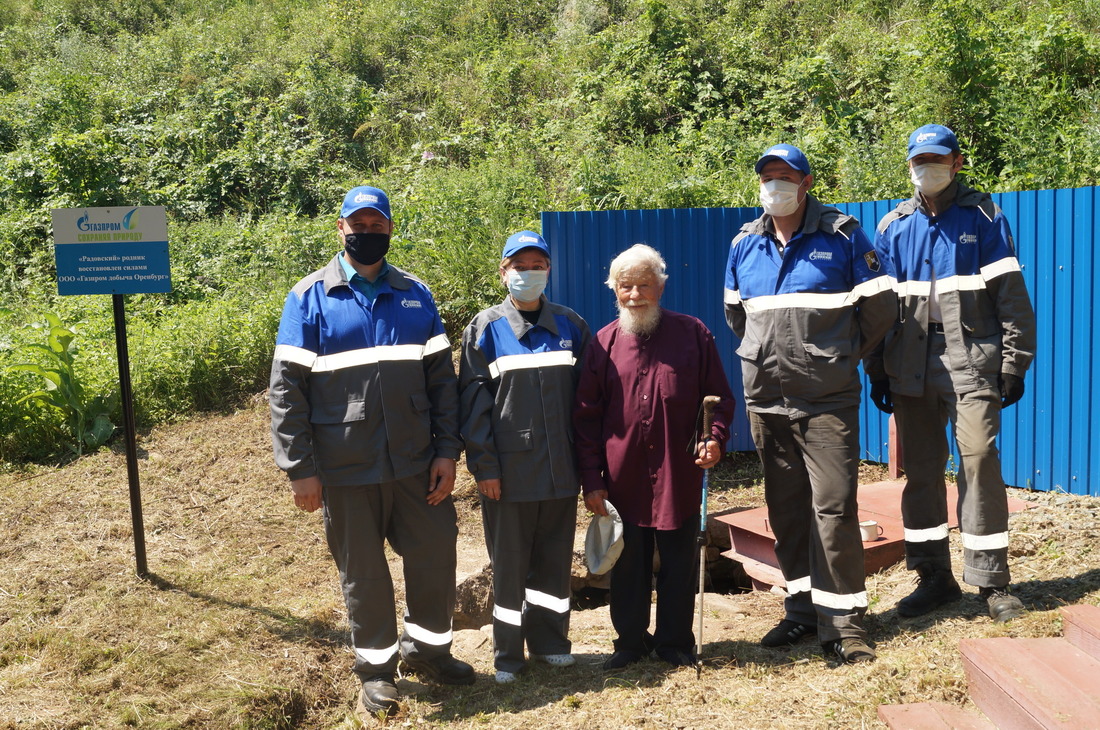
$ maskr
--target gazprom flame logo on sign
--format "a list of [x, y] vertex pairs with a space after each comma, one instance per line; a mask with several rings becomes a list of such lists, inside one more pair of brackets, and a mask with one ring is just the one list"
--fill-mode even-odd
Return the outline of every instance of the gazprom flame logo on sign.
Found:
[[376, 204], [379, 202], [378, 196], [371, 194], [361, 192], [356, 195], [353, 201], [357, 204], [369, 203]]
[[129, 210], [120, 220], [115, 221], [93, 222], [88, 211], [85, 211], [83, 215], [78, 219], [76, 225], [79, 230], [85, 232], [102, 232], [113, 231], [132, 230], [136, 228], [138, 224], [137, 208]]

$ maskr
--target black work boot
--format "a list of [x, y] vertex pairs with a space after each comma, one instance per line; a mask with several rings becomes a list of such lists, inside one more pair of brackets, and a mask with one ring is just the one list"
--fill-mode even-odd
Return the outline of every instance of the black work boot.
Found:
[[900, 601], [897, 606], [897, 614], [903, 617], [915, 617], [925, 614], [942, 605], [958, 600], [962, 594], [960, 587], [948, 568], [922, 563], [916, 569], [919, 575], [919, 585], [911, 594]]
[[361, 702], [364, 708], [371, 714], [383, 712], [390, 716], [398, 711], [398, 695], [394, 680], [393, 673], [384, 673], [365, 678], [362, 682]]
[[990, 616], [997, 623], [1003, 623], [1018, 618], [1024, 614], [1026, 610], [1021, 601], [1010, 593], [1007, 586], [1000, 587], [984, 587], [979, 589], [979, 598], [987, 603]]

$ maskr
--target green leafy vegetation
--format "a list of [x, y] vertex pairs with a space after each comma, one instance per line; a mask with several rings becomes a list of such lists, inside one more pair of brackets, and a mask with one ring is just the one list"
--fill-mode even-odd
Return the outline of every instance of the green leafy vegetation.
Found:
[[[397, 227], [392, 259], [431, 284], [453, 337], [479, 308], [501, 297], [493, 271], [506, 234], [537, 225], [542, 210], [755, 205], [752, 162], [764, 147], [779, 140], [800, 145], [815, 163], [820, 197], [837, 202], [900, 197], [909, 191], [903, 148], [908, 131], [928, 121], [944, 122], [958, 131], [975, 185], [993, 191], [1093, 185], [1100, 176], [1100, 6], [1090, 0], [568, 0], [428, 2], [424, 0], [185, 0], [175, 1], [0, 0], [0, 297], [9, 311], [0, 366], [11, 365], [35, 334], [15, 325], [54, 314], [81, 336], [73, 371], [90, 399], [108, 396], [117, 377], [108, 297], [57, 297], [50, 232], [51, 208], [163, 204], [169, 214], [173, 293], [127, 297], [138, 416], [143, 425], [233, 403], [263, 388], [282, 296], [294, 281], [336, 253], [334, 220], [341, 193], [366, 181], [392, 193]], [[70, 417], [24, 395], [41, 386], [29, 373], [0, 370], [0, 436], [0, 461], [43, 459], [66, 448], [46, 445]]]

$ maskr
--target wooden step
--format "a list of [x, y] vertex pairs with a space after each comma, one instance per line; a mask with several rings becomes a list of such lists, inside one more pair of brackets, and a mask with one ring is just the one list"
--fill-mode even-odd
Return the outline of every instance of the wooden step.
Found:
[[997, 727], [1003, 730], [1077, 730], [1100, 727], [1100, 661], [1062, 638], [1023, 639], [1000, 637], [981, 639], [963, 639], [959, 646], [968, 679], [970, 695], [974, 702]]
[[1100, 659], [1100, 607], [1091, 605], [1062, 606], [1061, 611], [1063, 618], [1063, 633], [1066, 640], [1095, 658]]
[[935, 702], [926, 702], [897, 705], [879, 705], [878, 710], [878, 717], [893, 730], [997, 730], [996, 726], [981, 714], [958, 706]]

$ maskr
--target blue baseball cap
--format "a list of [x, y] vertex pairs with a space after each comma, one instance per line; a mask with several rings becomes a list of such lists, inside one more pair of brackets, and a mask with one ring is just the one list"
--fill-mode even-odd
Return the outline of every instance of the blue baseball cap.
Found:
[[760, 173], [765, 164], [773, 160], [779, 160], [785, 162], [793, 169], [807, 175], [812, 174], [810, 164], [801, 150], [791, 145], [785, 144], [775, 144], [762, 154], [756, 163], [755, 168], [756, 174]]
[[358, 210], [365, 208], [370, 208], [376, 210], [387, 218], [391, 220], [390, 204], [387, 195], [380, 189], [368, 186], [359, 186], [349, 190], [345, 197], [341, 208], [340, 217], [345, 219]]
[[930, 124], [919, 127], [911, 134], [908, 141], [908, 148], [907, 161], [920, 154], [929, 153], [944, 155], [960, 151], [956, 136], [952, 130], [942, 125]]
[[502, 259], [510, 258], [522, 250], [528, 248], [535, 248], [545, 254], [547, 258], [550, 258], [550, 252], [548, 246], [543, 238], [540, 234], [530, 231], [525, 230], [512, 234], [506, 241], [502, 254]]

